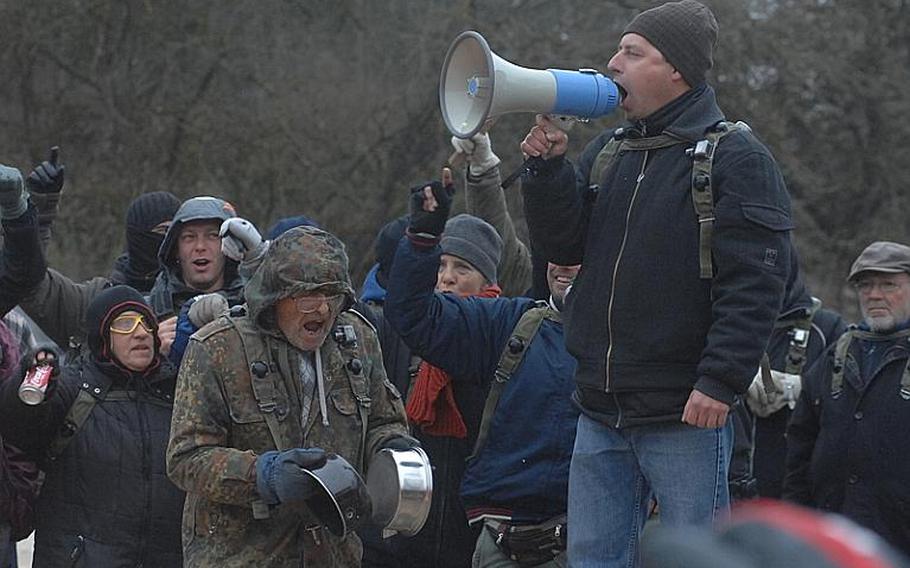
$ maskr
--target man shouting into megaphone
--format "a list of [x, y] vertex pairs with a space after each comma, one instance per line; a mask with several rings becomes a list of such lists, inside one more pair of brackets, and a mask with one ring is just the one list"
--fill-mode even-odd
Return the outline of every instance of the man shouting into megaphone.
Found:
[[729, 406], [748, 389], [781, 304], [790, 258], [790, 199], [774, 158], [743, 123], [727, 123], [706, 80], [719, 28], [712, 11], [695, 0], [682, 0], [642, 12], [626, 26], [608, 68], [621, 93], [628, 124], [594, 138], [574, 164], [567, 158], [568, 136], [542, 115], [520, 145], [525, 155], [542, 158], [522, 182], [532, 239], [551, 263], [584, 265], [566, 302], [566, 342], [577, 361], [575, 400], [582, 410], [571, 465], [568, 512], [568, 550], [571, 566], [632, 566], [638, 560], [637, 544], [652, 496], [659, 504], [662, 525], [707, 524], [728, 508], [727, 472], [732, 444]]

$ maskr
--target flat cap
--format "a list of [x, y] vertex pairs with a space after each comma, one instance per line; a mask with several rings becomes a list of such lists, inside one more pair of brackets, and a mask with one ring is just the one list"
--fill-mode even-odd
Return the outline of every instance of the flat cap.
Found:
[[867, 246], [857, 258], [851, 267], [847, 280], [852, 282], [860, 273], [870, 271], [874, 272], [895, 273], [905, 272], [910, 273], [910, 247], [897, 243], [885, 241], [878, 241]]

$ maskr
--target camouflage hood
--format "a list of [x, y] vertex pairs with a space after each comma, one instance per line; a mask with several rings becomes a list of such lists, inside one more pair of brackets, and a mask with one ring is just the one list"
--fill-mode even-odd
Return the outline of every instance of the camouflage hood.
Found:
[[354, 293], [348, 269], [348, 259], [344, 244], [332, 234], [314, 227], [304, 226], [288, 230], [271, 243], [259, 267], [247, 283], [244, 292], [250, 317], [262, 328], [273, 332], [277, 331], [273, 307], [280, 299], [319, 289], [328, 294], [344, 294], [347, 299], [345, 309], [353, 303]]

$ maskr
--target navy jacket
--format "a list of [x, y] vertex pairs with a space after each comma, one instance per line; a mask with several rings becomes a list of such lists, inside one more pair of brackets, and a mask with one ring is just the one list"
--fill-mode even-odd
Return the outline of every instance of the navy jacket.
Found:
[[586, 414], [614, 426], [679, 420], [692, 389], [729, 404], [748, 388], [780, 310], [790, 263], [790, 203], [783, 179], [770, 152], [750, 133], [735, 131], [724, 138], [714, 155], [712, 176], [714, 197], [713, 279], [699, 278], [699, 229], [691, 195], [692, 159], [685, 154], [714, 125], [723, 119], [712, 89], [705, 84], [686, 93], [644, 121], [630, 126], [625, 135], [644, 138], [665, 132], [685, 142], [652, 151], [622, 151], [598, 183], [600, 189], [595, 201], [587, 197], [588, 179], [595, 157], [614, 133], [605, 132], [586, 147], [576, 168], [565, 157], [551, 159], [522, 185], [532, 239], [546, 259], [561, 265], [583, 264], [566, 306], [567, 347], [578, 361], [576, 395]]
[[[506, 515], [518, 522], [539, 522], [566, 512], [568, 474], [578, 414], [571, 401], [575, 362], [565, 349], [562, 325], [544, 319], [521, 364], [503, 390], [486, 442], [479, 455], [468, 463], [461, 488], [461, 495], [469, 517], [478, 518], [484, 514]], [[422, 250], [405, 239], [399, 244], [386, 300], [386, 314], [407, 344], [427, 361], [448, 372], [453, 378], [456, 390], [483, 393], [484, 400], [501, 354], [522, 314], [536, 304], [528, 298], [476, 299], [433, 292], [441, 252], [439, 247]], [[468, 423], [472, 447], [479, 422]]]
[[804, 375], [802, 391], [788, 430], [787, 472], [783, 492], [784, 498], [844, 515], [878, 533], [906, 554], [910, 554], [910, 447], [907, 436], [910, 429], [910, 399], [902, 396], [900, 382], [910, 354], [910, 337], [883, 336], [874, 340], [853, 339], [844, 366], [843, 389], [839, 396], [833, 396], [831, 386], [836, 344]]

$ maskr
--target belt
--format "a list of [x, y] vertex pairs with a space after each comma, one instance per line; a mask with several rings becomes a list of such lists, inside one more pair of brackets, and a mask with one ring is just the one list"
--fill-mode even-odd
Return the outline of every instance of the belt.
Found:
[[499, 521], [487, 520], [484, 525], [494, 536], [496, 545], [512, 560], [523, 566], [535, 566], [552, 560], [566, 549], [567, 529], [566, 516], [562, 515], [539, 524], [531, 525], [518, 525]]

